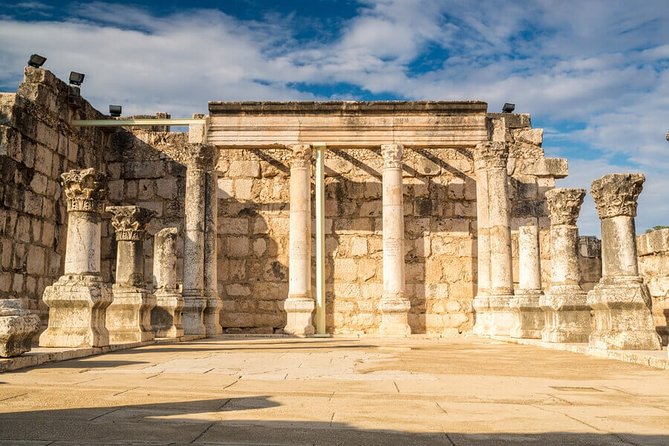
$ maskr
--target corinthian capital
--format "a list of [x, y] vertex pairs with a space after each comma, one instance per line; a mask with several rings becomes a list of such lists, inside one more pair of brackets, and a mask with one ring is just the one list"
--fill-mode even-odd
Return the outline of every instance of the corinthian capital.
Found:
[[645, 177], [643, 174], [612, 174], [606, 175], [594, 181], [591, 186], [591, 193], [594, 199], [596, 208], [600, 219], [625, 215], [626, 216], [635, 217], [637, 208], [637, 200], [642, 190]]
[[311, 145], [305, 144], [296, 144], [288, 146], [288, 147], [292, 152], [290, 159], [291, 168], [305, 168], [311, 165], [312, 155], [312, 149]]
[[385, 144], [381, 146], [382, 154], [384, 162], [384, 168], [389, 169], [397, 169], [401, 168], [401, 163], [403, 155], [403, 146], [400, 144]]
[[556, 188], [546, 192], [546, 197], [550, 214], [551, 225], [566, 225], [575, 226], [585, 194], [585, 190], [576, 188]]
[[152, 218], [156, 215], [155, 211], [137, 206], [110, 206], [105, 209], [112, 214], [112, 218], [111, 222], [116, 232], [116, 239], [126, 241], [138, 241], [143, 240], [146, 234], [146, 227]]
[[474, 154], [475, 166], [476, 170], [497, 169], [506, 169], [509, 152], [508, 146], [505, 142], [499, 141], [489, 141], [487, 142], [479, 143], [476, 147]]
[[213, 171], [219, 156], [219, 153], [215, 146], [208, 144], [196, 143], [194, 144], [185, 144], [182, 151], [179, 152], [175, 157], [181, 162], [191, 169], [196, 169], [208, 171]]
[[103, 209], [105, 200], [108, 192], [107, 185], [107, 176], [93, 168], [79, 170], [71, 170], [61, 174], [61, 181], [67, 201], [67, 210], [72, 211], [95, 212], [101, 213]]

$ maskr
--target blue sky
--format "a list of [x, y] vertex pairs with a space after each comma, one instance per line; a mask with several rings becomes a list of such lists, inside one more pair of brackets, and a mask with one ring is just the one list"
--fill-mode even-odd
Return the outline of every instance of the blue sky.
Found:
[[[669, 225], [669, 143], [664, 139], [669, 126], [669, 6], [665, 0], [627, 1], [554, 1], [344, 0], [134, 1], [117, 2], [25, 1], [11, 2], [0, 0], [0, 91], [16, 91], [27, 58], [33, 51], [48, 57], [46, 67], [64, 79], [72, 69], [87, 74], [81, 93], [103, 112], [111, 102], [123, 105], [125, 114], [150, 114], [162, 110], [181, 117], [206, 112], [208, 100], [373, 100], [377, 99], [486, 100], [491, 111], [498, 111], [504, 102], [516, 102], [516, 112], [531, 113], [534, 126], [545, 129], [544, 146], [547, 156], [568, 157], [571, 175], [557, 185], [589, 188], [591, 181], [609, 172], [645, 172], [647, 179], [640, 201], [637, 226], [640, 231], [655, 225]], [[579, 222], [581, 234], [599, 234], [599, 224], [591, 200], [586, 198]]]

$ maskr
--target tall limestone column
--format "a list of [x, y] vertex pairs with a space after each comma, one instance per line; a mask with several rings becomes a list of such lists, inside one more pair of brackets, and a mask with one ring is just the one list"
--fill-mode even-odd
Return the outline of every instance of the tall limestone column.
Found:
[[156, 297], [147, 290], [144, 274], [144, 240], [146, 236], [146, 227], [152, 218], [156, 215], [156, 211], [136, 206], [110, 206], [105, 209], [112, 214], [112, 225], [116, 231], [117, 249], [116, 276], [114, 285], [112, 286], [113, 302], [107, 309], [106, 316], [106, 326], [109, 332], [109, 339], [112, 344], [147, 341], [155, 339], [151, 324], [151, 311], [156, 305]]
[[491, 321], [489, 304], [490, 274], [490, 251], [489, 228], [488, 201], [488, 178], [486, 158], [477, 150], [475, 153], [475, 158], [477, 210], [477, 294], [473, 301], [473, 307], [476, 316], [473, 330], [474, 334], [485, 335], [489, 334]]
[[289, 222], [290, 226], [289, 245], [289, 294], [284, 304], [284, 308], [287, 314], [287, 323], [283, 331], [298, 336], [306, 336], [313, 335], [315, 331], [312, 319], [312, 313], [316, 306], [312, 295], [311, 276], [311, 169], [312, 149], [310, 145], [296, 144], [288, 147], [292, 152], [290, 171], [290, 209]]
[[382, 179], [383, 229], [383, 294], [380, 304], [382, 315], [381, 324], [379, 330], [381, 334], [391, 336], [407, 336], [412, 333], [408, 322], [408, 313], [410, 309], [410, 302], [405, 295], [404, 225], [402, 166], [403, 146], [399, 144], [386, 144], [381, 146], [384, 163]]
[[584, 189], [564, 188], [556, 188], [545, 192], [550, 214], [551, 226], [550, 230], [551, 240], [551, 283], [547, 292], [539, 300], [545, 316], [545, 324], [542, 334], [542, 341], [556, 343], [572, 343], [587, 342], [591, 330], [590, 317], [590, 308], [586, 301], [586, 294], [580, 286], [581, 277], [578, 259], [578, 230], [576, 223], [585, 194]]
[[544, 315], [539, 303], [542, 293], [540, 260], [539, 237], [538, 224], [519, 226], [518, 242], [519, 246], [519, 285], [515, 292], [515, 297], [511, 300], [510, 305], [514, 313], [514, 324], [511, 330], [511, 337], [520, 338], [540, 339], [544, 323]]
[[61, 175], [63, 190], [67, 201], [68, 221], [64, 274], [52, 285], [46, 288], [43, 299], [49, 309], [48, 327], [40, 336], [39, 345], [46, 347], [97, 347], [109, 345], [109, 335], [105, 326], [106, 310], [113, 300], [110, 284], [103, 282], [100, 273], [101, 217], [107, 193], [107, 176], [92, 168], [80, 170], [71, 170]]
[[[509, 208], [507, 163], [509, 152], [507, 144], [502, 141], [493, 141], [479, 144], [475, 153], [475, 161], [477, 168], [477, 175], [485, 176], [484, 184], [485, 196], [480, 197], [485, 202], [480, 205], [487, 208], [487, 224], [484, 228], [484, 248], [486, 239], [485, 232], [487, 232], [487, 241], [489, 249], [489, 286], [487, 296], [488, 303], [486, 315], [484, 306], [483, 323], [488, 323], [488, 335], [509, 335], [513, 324], [513, 314], [509, 306], [510, 301], [513, 297], [512, 254]], [[484, 253], [483, 262], [487, 258]]]
[[207, 305], [204, 312], [204, 322], [207, 336], [211, 336], [223, 333], [220, 321], [220, 312], [222, 308], [222, 301], [218, 293], [217, 266], [217, 237], [218, 201], [218, 196], [217, 175], [213, 168], [218, 157], [218, 152], [216, 152], [212, 170], [206, 173], [205, 210], [204, 257], [204, 281], [203, 283]]
[[180, 338], [183, 334], [183, 327], [181, 321], [181, 315], [183, 308], [183, 298], [177, 287], [177, 251], [176, 247], [178, 232], [177, 228], [165, 228], [156, 233], [154, 239], [153, 274], [154, 294], [156, 298], [156, 305], [151, 314], [151, 323], [157, 337]]
[[[215, 160], [217, 153], [215, 147], [207, 144], [186, 144], [184, 156], [186, 166], [185, 219], [184, 244], [183, 291], [184, 307], [182, 313], [182, 323], [185, 335], [203, 336], [207, 334], [204, 315], [206, 309], [208, 305], [208, 295], [205, 291], [205, 230], [207, 226], [205, 214], [207, 205], [207, 174], [213, 171]], [[210, 262], [215, 262], [215, 258], [208, 257]]]
[[645, 178], [642, 174], [611, 174], [594, 181], [591, 190], [601, 222], [602, 242], [602, 277], [597, 285], [588, 293], [587, 300], [594, 312], [594, 328], [589, 338], [590, 347], [599, 349], [646, 350], [657, 350], [661, 348], [660, 338], [655, 329], [651, 312], [651, 296], [638, 271], [638, 266], [634, 218], [636, 214], [638, 196], [641, 192]]

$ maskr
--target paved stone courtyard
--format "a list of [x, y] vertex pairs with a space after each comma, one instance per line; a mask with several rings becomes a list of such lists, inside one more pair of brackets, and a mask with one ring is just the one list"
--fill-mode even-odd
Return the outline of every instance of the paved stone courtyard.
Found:
[[93, 444], [151, 444], [388, 445], [496, 445], [500, 444], [621, 445], [669, 445], [669, 371], [525, 345], [514, 345], [470, 336], [450, 339], [408, 339], [348, 338], [316, 339], [221, 337], [185, 343], [153, 345], [0, 374], [0, 444], [24, 445]]

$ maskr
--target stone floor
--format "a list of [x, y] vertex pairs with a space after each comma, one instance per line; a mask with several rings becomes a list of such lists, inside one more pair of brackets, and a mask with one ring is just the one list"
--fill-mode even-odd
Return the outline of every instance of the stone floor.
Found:
[[175, 344], [157, 344], [0, 374], [0, 444], [25, 445], [117, 444], [332, 445], [547, 445], [669, 445], [669, 371], [532, 346], [510, 344], [471, 336], [453, 339], [360, 339], [218, 338]]

